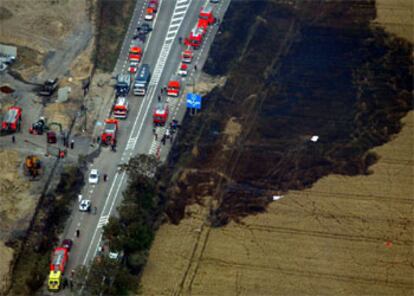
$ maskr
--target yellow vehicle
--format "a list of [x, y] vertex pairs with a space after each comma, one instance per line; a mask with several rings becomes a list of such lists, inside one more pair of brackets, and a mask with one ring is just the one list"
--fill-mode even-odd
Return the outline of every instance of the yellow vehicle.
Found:
[[51, 270], [49, 275], [48, 282], [48, 290], [54, 292], [56, 292], [60, 290], [62, 279], [62, 275], [61, 271], [55, 271]]

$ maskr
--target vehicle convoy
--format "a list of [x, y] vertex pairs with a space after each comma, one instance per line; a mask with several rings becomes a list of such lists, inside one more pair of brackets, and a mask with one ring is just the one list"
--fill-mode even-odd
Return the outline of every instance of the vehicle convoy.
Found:
[[115, 118], [126, 119], [128, 115], [128, 100], [124, 97], [118, 97], [116, 100], [116, 102], [113, 109], [113, 113]]
[[116, 119], [106, 119], [104, 129], [101, 136], [101, 144], [106, 145], [115, 145], [116, 143], [116, 138], [118, 127], [118, 120]]
[[147, 87], [149, 83], [150, 79], [150, 68], [148, 64], [143, 64], [140, 68], [136, 76], [136, 77], [134, 85], [134, 95], [143, 96], [146, 94]]
[[7, 133], [11, 133], [19, 131], [20, 129], [22, 117], [22, 108], [15, 106], [11, 106], [7, 111], [2, 121], [1, 131]]
[[55, 92], [58, 87], [58, 78], [54, 78], [56, 79], [50, 79], [45, 81], [38, 93], [41, 96], [50, 96]]
[[165, 103], [159, 102], [156, 106], [153, 113], [153, 120], [154, 126], [164, 126], [166, 123], [168, 119], [169, 112], [168, 105]]
[[50, 267], [50, 271], [48, 281], [48, 287], [49, 291], [55, 292], [59, 291], [62, 285], [63, 275], [65, 271], [65, 268], [69, 258], [68, 254], [72, 245], [72, 241], [68, 240], [64, 240], [65, 243], [55, 249], [52, 255]]
[[193, 52], [190, 50], [184, 50], [182, 54], [182, 61], [183, 63], [187, 63], [188, 64], [192, 62], [193, 56]]
[[127, 96], [129, 92], [131, 83], [131, 76], [128, 72], [127, 74], [118, 74], [117, 79], [116, 85], [115, 86], [116, 92], [116, 96]]
[[181, 85], [180, 87], [180, 82], [176, 80], [173, 80], [169, 82], [167, 86], [167, 95], [169, 96], [178, 97], [180, 95], [180, 91]]

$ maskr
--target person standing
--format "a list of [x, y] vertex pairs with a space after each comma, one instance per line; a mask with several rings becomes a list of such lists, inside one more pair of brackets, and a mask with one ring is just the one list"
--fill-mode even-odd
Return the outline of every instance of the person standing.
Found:
[[16, 141], [15, 137], [16, 136], [12, 135], [12, 143], [14, 144]]
[[72, 139], [70, 144], [70, 148], [73, 149], [74, 149], [74, 139]]

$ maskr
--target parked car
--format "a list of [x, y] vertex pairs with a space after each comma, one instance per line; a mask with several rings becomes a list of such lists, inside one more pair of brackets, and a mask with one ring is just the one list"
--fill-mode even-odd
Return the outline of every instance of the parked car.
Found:
[[79, 210], [82, 212], [90, 212], [91, 208], [91, 201], [89, 200], [82, 200], [79, 205]]
[[73, 243], [74, 242], [70, 239], [64, 239], [62, 242], [62, 247], [66, 248], [69, 252], [71, 250]]
[[89, 183], [92, 184], [98, 184], [99, 180], [99, 175], [100, 177], [98, 170], [96, 169], [92, 169], [89, 175]]

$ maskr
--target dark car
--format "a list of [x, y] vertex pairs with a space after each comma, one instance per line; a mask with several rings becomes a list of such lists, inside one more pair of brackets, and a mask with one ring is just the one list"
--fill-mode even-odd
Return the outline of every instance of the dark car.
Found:
[[62, 242], [62, 247], [66, 248], [69, 252], [71, 250], [73, 243], [74, 242], [70, 239], [64, 239]]
[[138, 33], [143, 34], [147, 34], [152, 31], [152, 30], [151, 26], [147, 23], [143, 23], [143, 24], [137, 27], [137, 29]]

